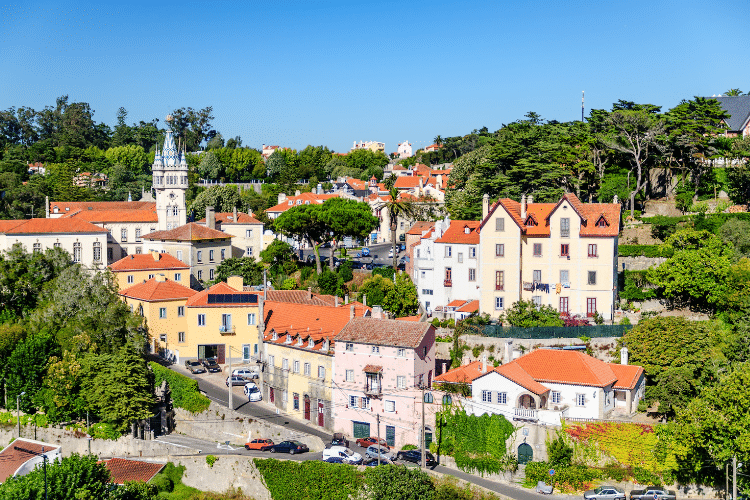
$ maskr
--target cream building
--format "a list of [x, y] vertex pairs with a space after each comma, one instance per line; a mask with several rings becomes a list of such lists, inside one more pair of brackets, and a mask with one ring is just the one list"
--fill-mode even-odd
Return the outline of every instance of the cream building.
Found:
[[619, 203], [603, 204], [582, 203], [574, 194], [566, 194], [556, 203], [534, 203], [532, 198], [523, 197], [520, 203], [510, 199], [500, 199], [491, 206], [487, 195], [483, 200], [483, 219], [479, 227], [480, 239], [481, 289], [480, 312], [496, 317], [519, 299], [530, 300], [539, 305], [549, 305], [563, 313], [591, 318], [598, 312], [606, 321], [613, 318], [617, 285], [617, 252], [620, 221], [620, 207]]
[[213, 227], [232, 236], [231, 244], [232, 248], [232, 252], [231, 257], [250, 257], [255, 259], [256, 261], [260, 259], [259, 255], [262, 250], [266, 248], [263, 236], [264, 230], [263, 223], [259, 221], [250, 215], [235, 210], [234, 212], [222, 212], [209, 214], [209, 219], [212, 217], [212, 221], [206, 218], [197, 222], [208, 227]]

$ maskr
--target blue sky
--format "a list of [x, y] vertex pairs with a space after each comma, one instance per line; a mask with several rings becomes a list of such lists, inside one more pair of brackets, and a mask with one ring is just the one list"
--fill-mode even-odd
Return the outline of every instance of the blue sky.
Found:
[[659, 104], [666, 109], [691, 96], [720, 94], [733, 87], [750, 90], [746, 20], [750, 11], [750, 1], [599, 1], [349, 2], [306, 0], [302, 1], [183, 2], [13, 2], [0, 5], [0, 109], [21, 105], [41, 109], [67, 93], [73, 101], [90, 102], [96, 119], [114, 126], [120, 105], [129, 111], [128, 122], [161, 118], [174, 108], [214, 106], [214, 126], [226, 138], [241, 135], [243, 144], [258, 148], [264, 143], [300, 148], [311, 143], [346, 152], [355, 140], [385, 141], [387, 152], [395, 151], [398, 143], [408, 139], [415, 147], [429, 145], [435, 136], [459, 136], [486, 125], [492, 131], [532, 110], [546, 119], [580, 120], [581, 91], [586, 90], [586, 110], [609, 107], [618, 99]]

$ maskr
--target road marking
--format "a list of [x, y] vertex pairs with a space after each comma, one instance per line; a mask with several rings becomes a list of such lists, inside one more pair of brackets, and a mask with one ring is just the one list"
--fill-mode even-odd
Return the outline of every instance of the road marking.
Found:
[[170, 442], [157, 439], [156, 439], [153, 441], [178, 447], [181, 447], [191, 449], [198, 449], [191, 446], [181, 445], [176, 443], [172, 443]]

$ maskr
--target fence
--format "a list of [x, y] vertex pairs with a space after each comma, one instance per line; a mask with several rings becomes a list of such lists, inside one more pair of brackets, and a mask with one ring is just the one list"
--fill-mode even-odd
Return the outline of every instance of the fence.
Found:
[[621, 337], [634, 325], [601, 325], [574, 327], [532, 327], [530, 328], [492, 325], [488, 325], [482, 328], [482, 335], [489, 337], [504, 338], [529, 339], [577, 338], [586, 337], [594, 338], [605, 337]]

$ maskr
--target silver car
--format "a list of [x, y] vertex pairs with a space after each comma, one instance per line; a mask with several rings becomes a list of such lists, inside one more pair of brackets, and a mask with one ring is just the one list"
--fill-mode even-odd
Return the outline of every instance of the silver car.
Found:
[[388, 450], [386, 448], [372, 445], [367, 448], [365, 453], [366, 457], [375, 458], [377, 459], [379, 454], [381, 459], [385, 459], [390, 461], [394, 461], [395, 459], [394, 455]]
[[622, 489], [612, 486], [608, 486], [600, 486], [592, 490], [585, 491], [583, 496], [585, 500], [625, 500], [626, 496], [624, 491]]

